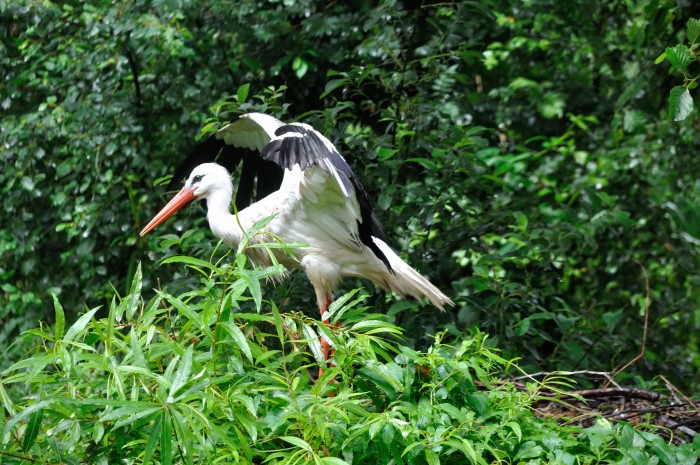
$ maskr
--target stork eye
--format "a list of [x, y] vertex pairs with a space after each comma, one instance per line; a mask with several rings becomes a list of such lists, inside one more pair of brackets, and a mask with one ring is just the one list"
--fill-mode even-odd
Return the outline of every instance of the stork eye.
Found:
[[198, 175], [192, 178], [192, 184], [195, 184], [201, 181], [204, 176], [205, 175]]

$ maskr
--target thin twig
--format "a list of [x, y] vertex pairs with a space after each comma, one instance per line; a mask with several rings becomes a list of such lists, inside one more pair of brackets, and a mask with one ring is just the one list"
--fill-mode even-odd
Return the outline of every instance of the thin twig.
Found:
[[616, 370], [612, 376], [614, 378], [645, 355], [648, 330], [648, 320], [650, 308], [650, 289], [648, 272], [642, 263], [635, 259], [633, 260], [639, 265], [643, 272], [645, 280], [646, 297], [645, 298], [645, 309], [642, 342], [640, 352], [620, 369]]
[[671, 393], [680, 395], [686, 402], [694, 407], [696, 411], [700, 412], [700, 407], [691, 400], [675, 386], [665, 377], [661, 374], [660, 377], [665, 383], [667, 388]]
[[[50, 462], [40, 460], [25, 456], [4, 451], [0, 451], [0, 455], [6, 455], [15, 458], [23, 460], [26, 460], [34, 463], [49, 464]], [[63, 465], [63, 462], [60, 462], [61, 465]]]
[[656, 401], [662, 396], [658, 393], [653, 391], [636, 388], [625, 388], [618, 387], [614, 388], [607, 388], [589, 389], [572, 391], [564, 393], [567, 396], [580, 396], [586, 398], [591, 398], [613, 396], [622, 396], [628, 398], [638, 398], [652, 401]]

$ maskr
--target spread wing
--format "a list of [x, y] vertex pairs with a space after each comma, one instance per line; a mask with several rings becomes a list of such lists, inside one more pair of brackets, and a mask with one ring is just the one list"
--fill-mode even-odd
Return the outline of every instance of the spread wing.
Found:
[[305, 210], [310, 217], [313, 212], [319, 226], [348, 245], [366, 246], [391, 269], [387, 258], [377, 246], [372, 237], [387, 241], [379, 222], [373, 210], [366, 191], [350, 167], [331, 142], [311, 127], [300, 123], [293, 123], [281, 126], [275, 131], [275, 135], [265, 147], [261, 154], [262, 159], [273, 162], [285, 169], [289, 176], [298, 176], [299, 190], [303, 200], [308, 204]]

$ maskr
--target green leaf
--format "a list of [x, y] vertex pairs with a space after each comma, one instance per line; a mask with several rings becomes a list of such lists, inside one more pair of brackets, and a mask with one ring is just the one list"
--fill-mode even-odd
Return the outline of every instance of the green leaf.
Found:
[[669, 97], [669, 117], [675, 121], [681, 121], [687, 118], [693, 109], [694, 104], [692, 98], [688, 89], [682, 86], [675, 86], [671, 91]]
[[236, 344], [249, 360], [252, 361], [253, 359], [252, 353], [248, 341], [243, 333], [240, 329], [234, 322], [230, 321], [220, 322], [220, 325], [232, 338]]
[[208, 326], [204, 325], [199, 314], [197, 313], [180, 299], [176, 297], [157, 290], [157, 294], [159, 295], [170, 303], [177, 309], [179, 313], [183, 315], [194, 323], [196, 327], [204, 331], [208, 336], [212, 337], [211, 331]]
[[319, 100], [324, 98], [338, 88], [344, 86], [348, 81], [344, 78], [340, 79], [335, 79], [331, 80], [326, 83], [324, 92], [320, 95]]
[[335, 457], [323, 457], [321, 458], [321, 462], [322, 464], [333, 465], [350, 465], [349, 463], [339, 458]]
[[192, 368], [193, 345], [188, 346], [179, 362], [178, 369], [175, 374], [172, 382], [168, 398], [168, 401], [171, 402], [178, 390], [188, 382], [189, 380]]
[[56, 399], [46, 399], [32, 405], [13, 417], [6, 423], [2, 432], [2, 436], [5, 436], [14, 426], [14, 425], [35, 413], [37, 411], [50, 406], [56, 402]]
[[674, 67], [685, 73], [688, 71], [688, 67], [689, 63], [693, 60], [693, 57], [687, 46], [680, 44], [674, 47], [670, 47], [665, 49], [666, 56], [673, 67]]
[[440, 459], [438, 454], [432, 450], [430, 449], [425, 449], [425, 454], [428, 465], [440, 465]]
[[43, 409], [38, 409], [30, 416], [25, 432], [22, 445], [22, 449], [26, 452], [31, 448], [35, 441], [40, 429], [43, 416]]
[[87, 312], [80, 317], [69, 329], [66, 333], [64, 340], [67, 341], [72, 341], [77, 335], [83, 331], [94, 315], [98, 311], [100, 307], [97, 307]]
[[387, 160], [394, 156], [397, 152], [398, 154], [398, 149], [394, 148], [390, 148], [381, 146], [377, 148], [377, 156], [379, 160]]
[[462, 438], [456, 438], [452, 439], [449, 439], [444, 443], [460, 451], [469, 459], [470, 463], [475, 464], [486, 464], [485, 460], [480, 456], [478, 456], [472, 442], [466, 439]]
[[[323, 364], [327, 361], [324, 359], [319, 335], [313, 330], [313, 328], [305, 324], [302, 324], [302, 333], [304, 337], [308, 342], [308, 345], [314, 357], [319, 364]], [[319, 327], [325, 327], [322, 322]]]
[[135, 313], [139, 306], [140, 299], [142, 287], [142, 275], [141, 264], [139, 263], [133, 278], [128, 298], [128, 304], [126, 312], [127, 319], [130, 321], [133, 321]]
[[419, 164], [429, 171], [436, 171], [439, 169], [439, 165], [433, 161], [426, 158], [420, 157], [413, 157], [415, 158], [410, 158], [405, 161], [407, 162], [411, 162]]
[[309, 452], [313, 452], [313, 450], [309, 444], [305, 441], [303, 439], [292, 436], [281, 436], [280, 439], [284, 441], [294, 445], [300, 448]]
[[308, 64], [302, 57], [296, 56], [292, 63], [292, 69], [297, 77], [298, 79], [302, 79], [306, 74], [309, 68]]
[[54, 340], [56, 341], [60, 340], [63, 336], [65, 328], [65, 316], [63, 308], [55, 294], [51, 293], [54, 305], [55, 315], [55, 319]]
[[162, 412], [161, 447], [161, 465], [172, 465], [172, 422], [167, 410], [165, 408]]
[[143, 463], [146, 464], [151, 463], [151, 458], [153, 457], [156, 447], [162, 436], [162, 422], [163, 416], [161, 413], [157, 418], [153, 426], [150, 431], [144, 452]]
[[527, 230], [528, 224], [528, 220], [527, 216], [523, 213], [519, 211], [515, 211], [514, 215], [518, 224], [518, 228], [523, 232]]
[[249, 96], [250, 83], [244, 83], [238, 87], [236, 94], [237, 98], [239, 104], [243, 103], [247, 100], [248, 94]]
[[525, 459], [541, 457], [544, 452], [544, 449], [534, 441], [530, 440], [522, 444], [518, 447], [517, 452], [514, 458], [517, 459]]
[[390, 399], [394, 399], [396, 397], [396, 393], [403, 391], [403, 385], [400, 380], [396, 378], [394, 374], [386, 365], [374, 362], [376, 363], [370, 363], [358, 369], [358, 373], [374, 382], [379, 388], [383, 390]]
[[138, 337], [135, 331], [133, 325], [130, 329], [130, 340], [134, 363], [137, 366], [145, 368], [146, 364], [144, 357], [142, 348]]
[[190, 265], [195, 268], [205, 268], [211, 271], [215, 270], [216, 266], [207, 261], [187, 256], [181, 256], [179, 255], [166, 258], [160, 262], [161, 264], [178, 263], [182, 263], [188, 265]]
[[686, 34], [687, 38], [691, 45], [695, 44], [700, 36], [700, 19], [691, 18], [687, 21], [686, 26]]
[[260, 284], [260, 282], [257, 277], [253, 272], [249, 270], [242, 269], [238, 271], [237, 276], [245, 282], [247, 287], [248, 288], [255, 303], [257, 311], [260, 311], [262, 304], [262, 290]]

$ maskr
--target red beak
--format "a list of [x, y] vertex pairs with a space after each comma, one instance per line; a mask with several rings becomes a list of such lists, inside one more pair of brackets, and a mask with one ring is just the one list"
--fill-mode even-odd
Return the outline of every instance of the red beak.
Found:
[[140, 236], [143, 236], [165, 221], [169, 217], [185, 205], [197, 198], [194, 194], [194, 189], [182, 188], [163, 208], [143, 229], [140, 233]]

